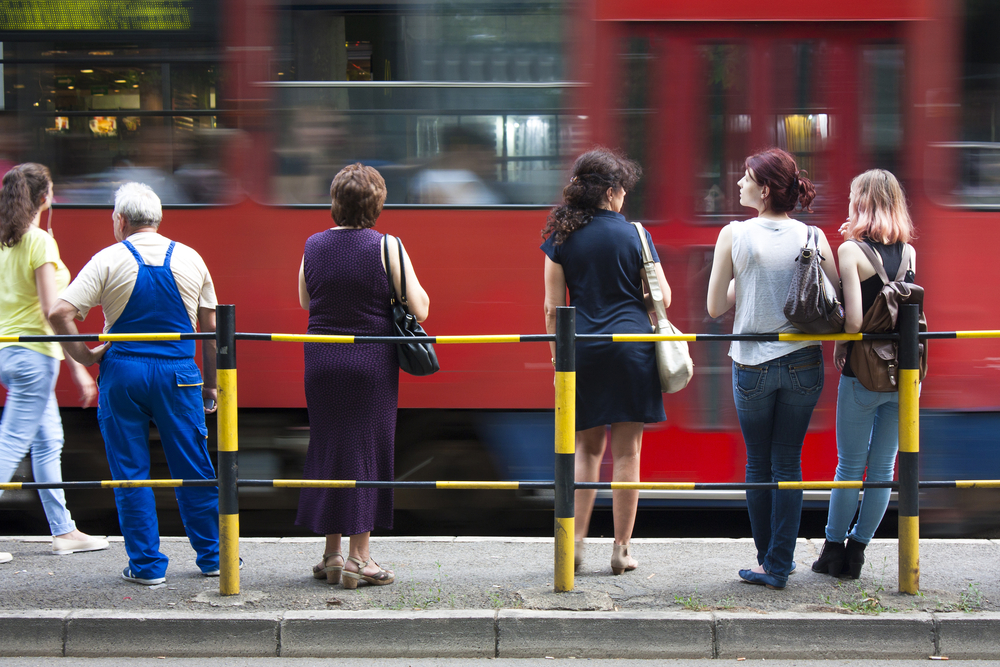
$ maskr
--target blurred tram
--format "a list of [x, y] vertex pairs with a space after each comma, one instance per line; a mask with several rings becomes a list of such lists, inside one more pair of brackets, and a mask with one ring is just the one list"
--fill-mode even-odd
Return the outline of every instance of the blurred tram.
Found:
[[[981, 283], [1000, 243], [1000, 144], [996, 135], [1000, 80], [1000, 6], [984, 0], [871, 0], [674, 3], [655, 0], [396, 0], [270, 0], [22, 0], [0, 15], [0, 170], [29, 159], [51, 166], [58, 200], [51, 221], [65, 261], [74, 275], [96, 251], [111, 243], [111, 197], [118, 184], [135, 179], [150, 184], [165, 201], [163, 233], [198, 249], [213, 274], [220, 302], [236, 304], [238, 332], [305, 332], [308, 317], [298, 306], [294, 280], [306, 237], [330, 225], [328, 186], [339, 167], [360, 160], [384, 174], [390, 193], [377, 229], [402, 237], [434, 305], [425, 327], [433, 334], [511, 334], [543, 331], [541, 229], [575, 155], [596, 143], [622, 148], [644, 165], [645, 177], [626, 200], [626, 217], [643, 221], [653, 236], [674, 294], [670, 317], [683, 332], [731, 333], [732, 317], [708, 318], [705, 297], [714, 242], [723, 224], [750, 216], [737, 202], [745, 155], [772, 144], [791, 150], [816, 184], [819, 196], [804, 221], [821, 226], [836, 248], [852, 176], [872, 167], [890, 168], [906, 186], [916, 224], [931, 331], [1000, 328]], [[396, 479], [552, 479], [552, 373], [546, 344], [437, 346], [443, 371], [427, 378], [401, 377]], [[921, 479], [1000, 479], [1000, 355], [993, 340], [936, 341], [921, 399]], [[696, 378], [684, 392], [664, 397], [669, 421], [646, 428], [641, 476], [644, 481], [741, 482], [746, 459], [733, 404], [727, 343], [695, 343]], [[298, 478], [308, 440], [301, 344], [239, 343], [240, 475], [246, 478]], [[452, 492], [397, 493], [397, 506], [461, 531], [502, 529], [473, 522], [512, 507], [545, 507], [550, 495]], [[924, 535], [986, 535], [1000, 528], [993, 492], [978, 490], [922, 495]], [[109, 478], [94, 411], [80, 411], [67, 377], [57, 387], [67, 432], [64, 469], [67, 480]], [[837, 374], [827, 349], [826, 386], [802, 451], [805, 480], [832, 480], [836, 463], [835, 414]], [[288, 534], [297, 491], [246, 488], [241, 494], [245, 532]], [[646, 493], [642, 502], [651, 507], [740, 507], [742, 493]], [[78, 519], [114, 511], [110, 493], [75, 491], [69, 497]], [[24, 508], [42, 516], [32, 492], [0, 497], [5, 521]], [[99, 332], [104, 319], [94, 311], [80, 330]], [[825, 493], [807, 494], [807, 507], [825, 508]], [[164, 459], [154, 453], [157, 477], [167, 476]]]

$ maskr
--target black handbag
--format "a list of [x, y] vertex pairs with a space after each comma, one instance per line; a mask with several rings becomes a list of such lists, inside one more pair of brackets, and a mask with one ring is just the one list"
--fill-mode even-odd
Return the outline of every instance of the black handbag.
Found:
[[[401, 241], [396, 237], [399, 256], [399, 263], [401, 275], [401, 297], [396, 297], [388, 251], [389, 238], [386, 234], [383, 248], [385, 265], [391, 297], [392, 314], [394, 335], [398, 337], [426, 338], [427, 335], [419, 323], [408, 311], [406, 301], [406, 287], [405, 264]], [[409, 374], [416, 376], [430, 375], [438, 371], [440, 367], [433, 345], [429, 342], [396, 343], [397, 356], [400, 369]]]
[[820, 230], [814, 226], [808, 226], [806, 243], [795, 260], [797, 264], [787, 295], [784, 307], [784, 313], [789, 322], [802, 332], [808, 334], [822, 334], [839, 333], [843, 331], [845, 316], [844, 307], [837, 298], [834, 286], [830, 284], [822, 268], [819, 239]]

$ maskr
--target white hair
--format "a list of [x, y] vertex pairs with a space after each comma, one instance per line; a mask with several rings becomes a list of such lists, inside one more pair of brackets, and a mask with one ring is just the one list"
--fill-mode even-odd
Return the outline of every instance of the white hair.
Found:
[[135, 182], [129, 182], [121, 186], [115, 193], [115, 206], [114, 213], [124, 219], [132, 226], [136, 227], [151, 226], [157, 229], [162, 219], [162, 209], [160, 199], [148, 185]]

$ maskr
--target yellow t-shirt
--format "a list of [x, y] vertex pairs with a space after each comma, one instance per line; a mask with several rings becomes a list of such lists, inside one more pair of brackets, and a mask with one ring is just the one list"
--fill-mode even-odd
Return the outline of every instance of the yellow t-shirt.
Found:
[[[35, 270], [47, 263], [55, 264], [57, 294], [61, 294], [69, 284], [70, 273], [60, 258], [57, 244], [54, 238], [39, 228], [32, 225], [14, 248], [0, 247], [0, 336], [53, 335], [52, 330], [42, 312], [35, 279]], [[59, 359], [64, 359], [61, 344], [53, 342], [19, 342], [15, 343], [0, 343], [0, 348], [15, 345], [33, 350], [45, 355]]]

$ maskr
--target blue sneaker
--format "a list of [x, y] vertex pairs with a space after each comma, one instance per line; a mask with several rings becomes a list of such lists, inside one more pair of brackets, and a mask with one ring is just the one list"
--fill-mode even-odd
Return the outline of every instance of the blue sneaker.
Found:
[[769, 573], [756, 573], [749, 569], [739, 570], [739, 576], [743, 581], [751, 584], [762, 585], [770, 589], [774, 589], [779, 590], [785, 588], [786, 582], [781, 580]]
[[122, 578], [133, 583], [150, 586], [165, 583], [165, 577], [161, 577], [148, 579], [135, 576], [131, 571], [129, 566], [126, 566], [122, 572]]
[[[202, 572], [203, 576], [210, 577], [219, 577], [221, 574], [221, 570], [217, 568], [217, 569]], [[244, 561], [241, 557], [239, 560], [239, 569], [242, 570], [244, 565]]]

